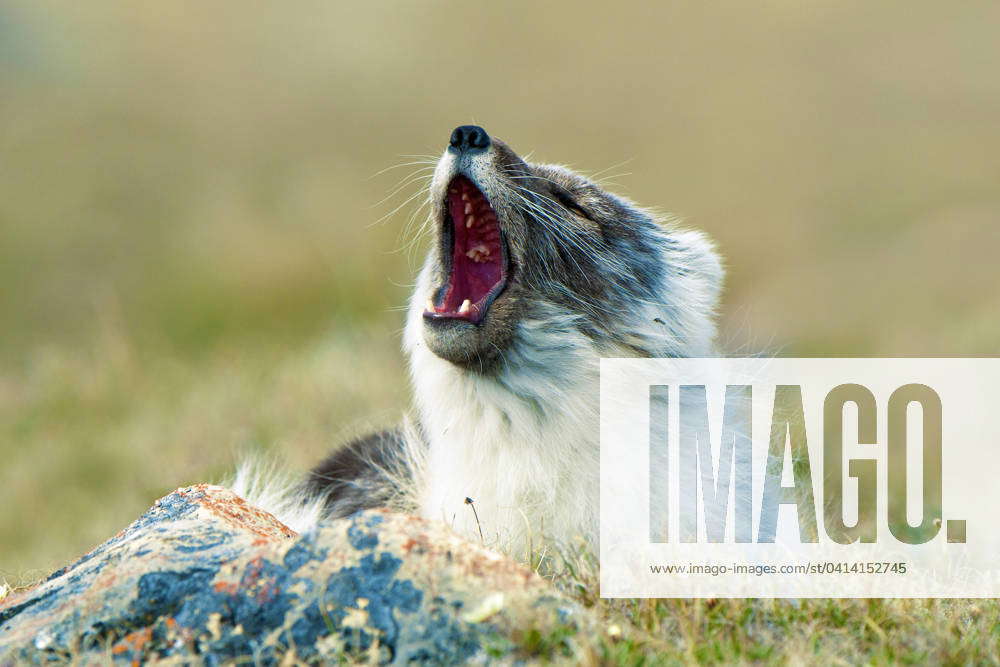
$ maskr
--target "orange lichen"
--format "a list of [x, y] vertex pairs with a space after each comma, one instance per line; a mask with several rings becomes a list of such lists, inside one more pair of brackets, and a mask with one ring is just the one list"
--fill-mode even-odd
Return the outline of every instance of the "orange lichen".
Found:
[[146, 643], [149, 642], [152, 636], [152, 628], [147, 627], [133, 632], [127, 635], [114, 645], [112, 649], [112, 654], [119, 655], [129, 651], [141, 652]]
[[267, 542], [278, 541], [297, 536], [298, 533], [282, 523], [270, 513], [253, 506], [238, 496], [227, 490], [205, 484], [201, 484], [176, 490], [178, 494], [201, 506], [242, 529], [254, 533]]
[[220, 581], [214, 584], [214, 591], [220, 593], [224, 592], [230, 595], [236, 595], [239, 589], [238, 584], [232, 582]]

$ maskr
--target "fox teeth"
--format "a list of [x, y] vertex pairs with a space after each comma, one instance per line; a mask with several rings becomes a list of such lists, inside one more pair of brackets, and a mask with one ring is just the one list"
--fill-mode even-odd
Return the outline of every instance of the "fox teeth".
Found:
[[471, 308], [471, 302], [469, 299], [465, 299], [461, 305], [458, 312], [461, 314], [465, 314], [470, 312]]
[[484, 244], [479, 244], [471, 248], [465, 253], [468, 258], [478, 263], [484, 261], [483, 257], [488, 257], [490, 254], [490, 248]]
[[472, 212], [472, 208], [471, 203], [467, 202], [466, 201], [464, 208], [464, 213], [467, 215], [471, 213]]
[[468, 215], [466, 219], [466, 223], [465, 225], [467, 229], [471, 228], [472, 226], [475, 222], [476, 218], [472, 215]]
[[426, 311], [429, 312], [435, 312], [435, 307], [432, 299], [428, 298], [426, 304]]
[[463, 201], [468, 202], [469, 202], [469, 198], [468, 193], [462, 193], [461, 198]]

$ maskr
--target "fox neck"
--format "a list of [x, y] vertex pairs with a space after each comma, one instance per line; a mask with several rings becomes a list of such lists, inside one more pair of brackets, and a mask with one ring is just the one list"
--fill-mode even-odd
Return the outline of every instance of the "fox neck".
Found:
[[417, 410], [426, 446], [425, 461], [415, 486], [419, 511], [426, 518], [444, 521], [466, 535], [496, 547], [519, 553], [527, 544], [550, 540], [563, 542], [595, 534], [597, 521], [599, 351], [577, 328], [572, 316], [554, 312], [520, 321], [516, 341], [504, 351], [501, 367], [495, 374], [485, 375], [461, 368], [434, 355], [423, 343], [419, 322], [412, 309], [406, 337]]

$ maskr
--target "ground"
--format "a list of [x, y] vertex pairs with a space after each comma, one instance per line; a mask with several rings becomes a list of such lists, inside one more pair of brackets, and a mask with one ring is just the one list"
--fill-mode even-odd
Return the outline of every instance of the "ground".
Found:
[[[117, 531], [168, 490], [211, 473], [222, 478], [239, 450], [264, 450], [284, 457], [288, 465], [305, 465], [347, 429], [364, 427], [367, 421], [350, 418], [363, 405], [380, 405], [387, 421], [405, 394], [391, 337], [361, 330], [340, 341], [325, 335], [291, 353], [286, 349], [207, 355], [194, 367], [175, 361], [143, 362], [136, 351], [110, 336], [80, 355], [42, 358], [31, 379], [20, 384], [18, 412], [0, 426], [24, 445], [5, 457], [5, 494], [14, 505], [35, 511], [4, 514], [2, 576], [12, 585], [28, 583]], [[953, 664], [1000, 663], [1000, 607], [994, 601], [928, 600], [600, 600], [593, 562], [578, 555], [547, 555], [535, 566], [555, 572], [554, 583], [602, 616], [606, 634], [592, 659], [607, 658], [628, 664], [768, 662], [871, 663], [907, 662]], [[561, 657], [559, 635], [520, 637], [527, 655]], [[365, 373], [357, 373], [358, 359], [365, 359]], [[88, 492], [108, 479], [99, 495]], [[39, 502], [38, 483], [49, 489]], [[74, 442], [72, 449], [58, 448], [61, 442]], [[34, 529], [39, 522], [48, 526], [44, 533]], [[8, 384], [7, 407], [14, 393]]]

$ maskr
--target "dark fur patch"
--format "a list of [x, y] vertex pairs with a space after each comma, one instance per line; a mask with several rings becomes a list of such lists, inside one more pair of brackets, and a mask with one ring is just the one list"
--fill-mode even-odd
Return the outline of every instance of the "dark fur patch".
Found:
[[401, 474], [408, 474], [408, 469], [400, 458], [404, 448], [403, 433], [399, 430], [386, 430], [353, 440], [330, 455], [311, 470], [305, 483], [306, 488], [310, 495], [324, 495], [329, 516], [334, 518], [348, 516], [358, 511], [385, 506], [391, 502], [396, 490], [394, 484]]

